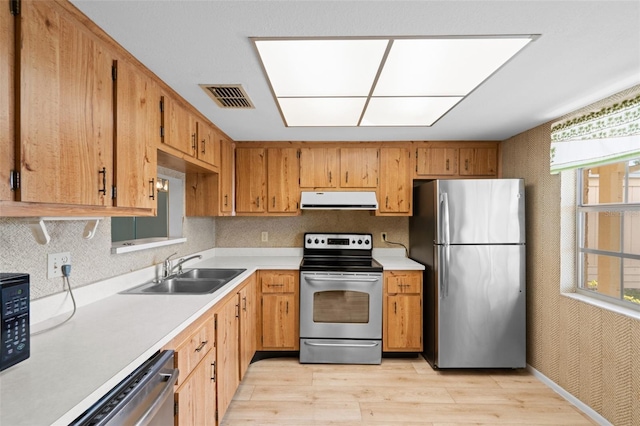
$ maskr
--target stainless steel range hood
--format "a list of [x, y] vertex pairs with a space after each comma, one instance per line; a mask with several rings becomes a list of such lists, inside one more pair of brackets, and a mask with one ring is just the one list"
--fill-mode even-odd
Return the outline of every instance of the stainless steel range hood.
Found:
[[326, 192], [301, 192], [301, 209], [312, 210], [374, 210], [378, 209], [378, 203], [376, 197], [376, 193], [371, 191], [369, 192], [355, 191], [351, 192], [330, 191]]

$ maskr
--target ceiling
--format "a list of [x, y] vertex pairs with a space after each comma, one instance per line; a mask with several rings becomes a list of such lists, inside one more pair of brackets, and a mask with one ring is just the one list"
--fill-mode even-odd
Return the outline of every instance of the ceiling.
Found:
[[[259, 1], [119, 0], [70, 0], [78, 8], [223, 131], [235, 141], [395, 141], [418, 140], [503, 140], [632, 86], [640, 83], [640, 1], [451, 1], [293, 1], [263, 0]], [[264, 75], [251, 37], [514, 35], [535, 34], [541, 35], [431, 127], [289, 127], [285, 127]], [[222, 109], [200, 88], [199, 84], [242, 84], [256, 109]]]

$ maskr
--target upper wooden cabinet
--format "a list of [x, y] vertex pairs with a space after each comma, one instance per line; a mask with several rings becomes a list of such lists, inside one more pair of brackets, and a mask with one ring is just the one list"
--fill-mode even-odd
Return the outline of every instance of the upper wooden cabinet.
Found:
[[460, 148], [460, 175], [467, 176], [495, 176], [497, 173], [497, 148], [493, 147], [486, 148]]
[[266, 152], [266, 148], [246, 148], [242, 147], [235, 150], [236, 176], [236, 212], [241, 213], [261, 213], [266, 211], [265, 203], [267, 167]]
[[458, 169], [458, 149], [454, 148], [434, 148], [416, 148], [416, 175], [430, 175], [453, 176], [457, 175]]
[[339, 182], [338, 155], [338, 148], [314, 148], [306, 147], [300, 149], [299, 162], [300, 188], [336, 188]]
[[499, 177], [498, 163], [499, 159], [499, 142], [442, 142], [440, 143], [428, 143], [423, 146], [417, 146], [415, 150], [415, 178], [444, 178], [477, 177]]
[[219, 209], [220, 215], [231, 215], [233, 211], [233, 204], [234, 200], [233, 187], [234, 165], [235, 164], [234, 155], [234, 148], [232, 142], [227, 139], [221, 137], [220, 142], [220, 162], [219, 185]]
[[220, 160], [220, 146], [221, 140], [216, 130], [210, 125], [201, 120], [197, 122], [197, 145], [196, 143], [197, 158], [205, 162], [214, 166], [219, 166]]
[[114, 93], [116, 133], [114, 175], [114, 205], [120, 207], [156, 208], [157, 151], [156, 144], [160, 123], [160, 118], [157, 113], [157, 101], [159, 97], [159, 89], [152, 80], [124, 60], [114, 61], [115, 89]]
[[180, 102], [165, 94], [161, 98], [162, 124], [163, 131], [162, 142], [192, 157], [197, 157], [197, 128], [196, 119], [186, 107]]
[[378, 148], [340, 148], [340, 187], [345, 188], [376, 188], [378, 185]]
[[299, 186], [299, 177], [298, 150], [295, 148], [267, 148], [267, 157], [268, 168], [267, 179], [268, 205], [268, 212], [283, 213], [297, 213], [299, 206], [299, 199], [300, 195]]
[[16, 36], [21, 40], [17, 70], [21, 90], [17, 106], [19, 113], [19, 124], [16, 130], [17, 148], [15, 153], [20, 177], [20, 187], [16, 189], [16, 201], [79, 204], [87, 206], [111, 206], [111, 188], [113, 165], [113, 83], [112, 76], [113, 54], [101, 41], [56, 2], [22, 1]]
[[380, 169], [384, 172], [380, 174], [380, 179], [378, 191], [378, 199], [379, 205], [378, 214], [401, 214], [405, 215], [411, 212], [412, 184], [410, 169], [410, 150], [407, 148], [392, 148], [384, 147], [380, 149]]
[[13, 201], [13, 195], [10, 184], [10, 174], [14, 167], [14, 107], [14, 72], [14, 17], [10, 14], [9, 0], [0, 0], [0, 201]]

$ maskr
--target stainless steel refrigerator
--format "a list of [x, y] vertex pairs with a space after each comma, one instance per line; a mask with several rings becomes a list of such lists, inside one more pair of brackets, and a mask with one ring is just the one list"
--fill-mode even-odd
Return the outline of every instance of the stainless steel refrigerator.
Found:
[[524, 183], [522, 179], [460, 179], [456, 180], [437, 180], [423, 183], [414, 188], [414, 211], [410, 221], [410, 257], [425, 265], [424, 286], [424, 356], [435, 368], [526, 368], [525, 239], [525, 208]]

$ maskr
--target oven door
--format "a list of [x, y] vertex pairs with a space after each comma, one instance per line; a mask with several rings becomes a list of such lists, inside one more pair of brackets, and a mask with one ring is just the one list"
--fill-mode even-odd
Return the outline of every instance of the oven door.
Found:
[[300, 287], [300, 338], [356, 339], [382, 339], [382, 273], [316, 272], [301, 272]]

